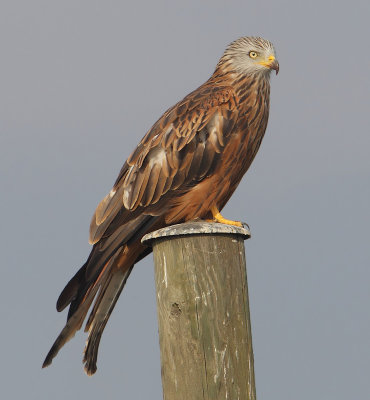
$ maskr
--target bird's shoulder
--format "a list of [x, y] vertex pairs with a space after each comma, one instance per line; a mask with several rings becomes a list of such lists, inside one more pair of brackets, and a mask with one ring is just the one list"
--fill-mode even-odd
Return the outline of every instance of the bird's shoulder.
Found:
[[[232, 86], [218, 84], [208, 80], [207, 82], [189, 94], [183, 99], [170, 108], [160, 117], [143, 138], [127, 160], [127, 166], [137, 163], [141, 164], [143, 159], [151, 149], [159, 145], [166, 149], [171, 145], [175, 151], [180, 150], [193, 139], [194, 135], [201, 130], [206, 125], [216, 112], [222, 113], [225, 111], [236, 111], [237, 97]], [[116, 185], [120, 180], [125, 172], [126, 166], [116, 180]]]

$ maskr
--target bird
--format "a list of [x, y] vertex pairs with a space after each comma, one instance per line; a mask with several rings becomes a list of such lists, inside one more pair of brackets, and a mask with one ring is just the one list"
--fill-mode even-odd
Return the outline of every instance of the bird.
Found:
[[87, 260], [67, 284], [57, 300], [57, 312], [69, 307], [67, 321], [46, 357], [42, 367], [48, 366], [66, 342], [70, 340], [81, 327], [92, 305], [91, 311], [84, 330], [88, 333], [83, 359], [85, 372], [90, 376], [96, 372], [99, 345], [103, 331], [134, 265], [151, 252], [151, 248], [141, 243], [141, 237], [150, 232], [174, 224], [200, 219], [238, 226], [242, 226], [241, 222], [226, 219], [220, 213], [253, 161], [263, 139], [269, 117], [270, 77], [271, 71], [279, 72], [279, 66], [274, 47], [271, 42], [260, 37], [244, 36], [232, 42], [225, 50], [210, 78], [203, 84], [165, 112], [149, 130], [124, 164], [111, 190], [98, 205], [91, 221], [89, 233], [89, 243], [93, 246]]

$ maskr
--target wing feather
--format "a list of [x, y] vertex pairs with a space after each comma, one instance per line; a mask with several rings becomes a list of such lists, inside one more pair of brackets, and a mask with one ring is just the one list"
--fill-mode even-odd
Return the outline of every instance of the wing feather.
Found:
[[[149, 178], [148, 173], [149, 175], [149, 168], [144, 169], [146, 170], [141, 170], [136, 176], [136, 180], [134, 180], [131, 184], [131, 188], [127, 187], [126, 186], [125, 194], [129, 196], [126, 204], [126, 208], [133, 208], [133, 204], [137, 204], [138, 201], [140, 201], [143, 192], [143, 188], [145, 188]], [[141, 192], [141, 197], [140, 195]]]
[[[213, 84], [206, 83], [165, 113], [146, 134], [137, 147], [129, 157], [122, 169], [111, 192], [102, 200], [97, 209], [90, 227], [90, 242], [95, 243], [102, 238], [112, 221], [119, 217], [121, 221], [128, 222], [136, 217], [135, 210], [150, 213], [150, 207], [160, 202], [166, 193], [176, 190], [182, 185], [192, 186], [204, 179], [213, 167], [228, 140], [228, 136], [237, 119], [238, 112], [235, 106], [235, 95], [231, 87], [218, 87]], [[155, 206], [155, 210], [160, 210], [159, 206]]]
[[161, 171], [161, 165], [157, 163], [155, 163], [151, 169], [148, 181], [140, 203], [140, 205], [145, 207], [151, 204], [158, 182]]
[[209, 171], [212, 164], [214, 157], [218, 155], [217, 154], [214, 150], [214, 148], [210, 142], [209, 140], [204, 143], [204, 149], [201, 161], [199, 167], [199, 175], [203, 177], [204, 176], [208, 175], [208, 171]]
[[192, 178], [196, 177], [199, 179], [203, 178], [203, 175], [199, 169], [200, 165], [201, 165], [202, 159], [204, 152], [205, 146], [204, 141], [199, 141], [201, 142], [197, 143], [195, 151], [189, 169], [188, 169], [186, 174], [188, 179], [189, 177], [192, 181]]
[[99, 225], [104, 222], [107, 217], [112, 214], [113, 209], [114, 210], [118, 211], [121, 206], [122, 202], [122, 198], [124, 187], [118, 187], [117, 189], [113, 188], [103, 200], [99, 204], [96, 210], [95, 217], [97, 225]]
[[156, 204], [162, 195], [165, 191], [164, 190], [166, 184], [169, 177], [162, 171], [164, 170], [160, 170], [157, 183], [155, 189], [152, 199], [152, 204]]

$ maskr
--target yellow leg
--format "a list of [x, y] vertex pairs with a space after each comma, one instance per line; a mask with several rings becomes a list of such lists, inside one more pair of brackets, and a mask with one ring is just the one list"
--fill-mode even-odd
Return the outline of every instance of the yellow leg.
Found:
[[243, 227], [242, 223], [238, 221], [234, 221], [226, 219], [221, 215], [217, 207], [215, 206], [214, 205], [211, 209], [212, 214], [214, 219], [214, 221], [225, 224], [232, 225], [240, 227]]

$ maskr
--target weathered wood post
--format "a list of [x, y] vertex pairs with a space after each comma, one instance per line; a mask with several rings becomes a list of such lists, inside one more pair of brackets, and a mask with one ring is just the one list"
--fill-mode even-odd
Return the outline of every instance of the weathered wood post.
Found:
[[256, 398], [255, 391], [254, 368], [244, 246], [244, 240], [250, 237], [249, 231], [245, 229], [223, 224], [202, 222], [192, 222], [161, 229], [144, 236], [143, 242], [153, 246], [155, 270], [163, 392], [164, 400], [250, 400]]

